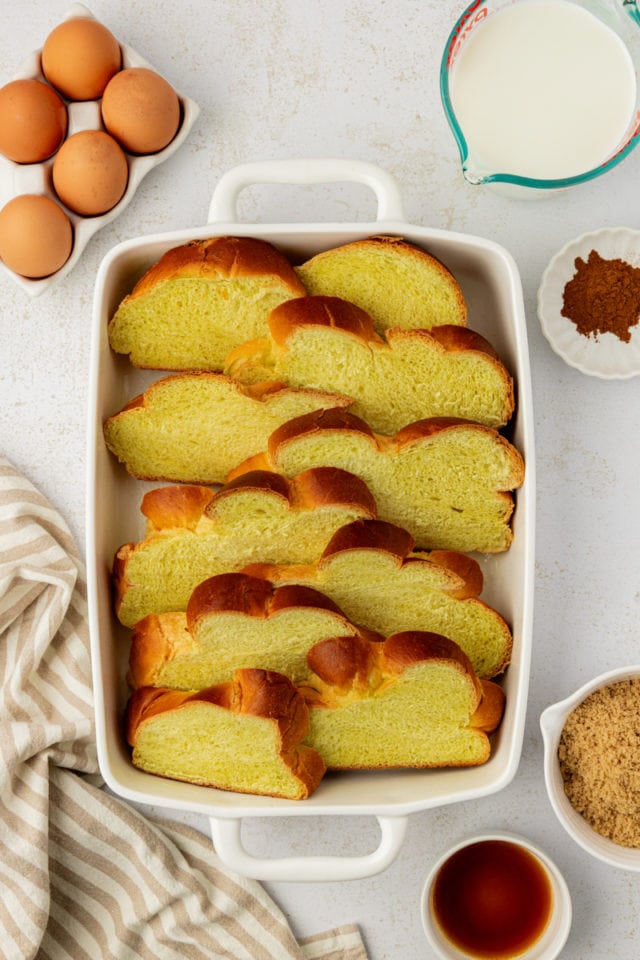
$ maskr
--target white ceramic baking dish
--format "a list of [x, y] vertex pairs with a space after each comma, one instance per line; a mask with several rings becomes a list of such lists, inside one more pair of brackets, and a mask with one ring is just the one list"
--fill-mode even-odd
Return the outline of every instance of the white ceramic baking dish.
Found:
[[[367, 163], [325, 159], [245, 164], [224, 174], [214, 192], [207, 223], [197, 228], [128, 240], [114, 247], [102, 262], [97, 278], [94, 303], [88, 440], [87, 559], [98, 753], [103, 777], [114, 792], [130, 801], [208, 816], [217, 855], [235, 871], [258, 879], [299, 881], [353, 879], [379, 873], [392, 862], [400, 850], [410, 813], [488, 795], [503, 789], [515, 775], [520, 760], [528, 692], [532, 628], [534, 547], [535, 473], [532, 402], [526, 327], [519, 274], [510, 253], [489, 240], [405, 223], [396, 181], [380, 169]], [[158, 778], [133, 768], [122, 733], [122, 715], [128, 692], [124, 681], [129, 639], [112, 615], [109, 576], [112, 559], [117, 546], [144, 534], [139, 507], [143, 491], [154, 485], [132, 480], [104, 447], [102, 422], [158, 375], [134, 370], [126, 360], [111, 353], [106, 326], [117, 305], [140, 275], [167, 250], [191, 239], [229, 234], [267, 239], [297, 261], [337, 245], [376, 234], [399, 235], [426, 248], [444, 262], [455, 274], [468, 301], [469, 325], [488, 337], [513, 373], [517, 384], [517, 412], [508, 434], [526, 458], [526, 481], [517, 494], [513, 545], [506, 554], [480, 558], [485, 577], [484, 598], [500, 610], [513, 627], [514, 657], [505, 675], [506, 711], [488, 763], [478, 768], [329, 774], [310, 799], [300, 802], [236, 794]], [[237, 220], [237, 197], [244, 188], [257, 183], [363, 183], [375, 191], [378, 218], [372, 222], [271, 224], [241, 223]], [[356, 857], [254, 857], [244, 848], [240, 832], [243, 817], [316, 817], [320, 815], [374, 816], [378, 819], [381, 840], [375, 850]]]

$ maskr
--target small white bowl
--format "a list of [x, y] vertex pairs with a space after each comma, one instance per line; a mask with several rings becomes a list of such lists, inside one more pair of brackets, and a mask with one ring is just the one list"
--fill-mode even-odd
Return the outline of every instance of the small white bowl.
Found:
[[507, 832], [487, 832], [467, 838], [445, 852], [436, 862], [430, 871], [423, 888], [421, 899], [421, 909], [423, 929], [431, 948], [440, 960], [471, 960], [472, 955], [460, 950], [445, 936], [435, 918], [432, 903], [432, 889], [440, 868], [459, 850], [479, 842], [497, 840], [518, 845], [536, 857], [545, 870], [551, 885], [552, 897], [552, 912], [546, 928], [538, 940], [523, 952], [514, 956], [514, 960], [554, 960], [558, 957], [568, 938], [572, 920], [572, 905], [570, 893], [564, 878], [555, 864], [540, 848], [521, 836]]
[[542, 330], [553, 350], [569, 365], [585, 374], [605, 379], [627, 379], [640, 374], [640, 323], [630, 328], [631, 338], [627, 343], [611, 332], [599, 334], [597, 338], [579, 333], [575, 324], [561, 314], [565, 285], [574, 277], [576, 257], [587, 259], [593, 249], [604, 259], [621, 259], [635, 267], [640, 267], [640, 231], [619, 227], [601, 229], [581, 236], [565, 245], [552, 259], [544, 272], [538, 292], [538, 315]]
[[630, 871], [640, 871], [640, 849], [623, 847], [595, 831], [572, 805], [565, 792], [558, 757], [558, 746], [567, 717], [588, 695], [603, 687], [619, 681], [640, 678], [640, 666], [629, 666], [615, 669], [600, 675], [585, 684], [569, 697], [546, 708], [541, 715], [540, 722], [544, 744], [544, 774], [546, 787], [550, 802], [559, 821], [574, 841], [590, 854], [611, 866]]

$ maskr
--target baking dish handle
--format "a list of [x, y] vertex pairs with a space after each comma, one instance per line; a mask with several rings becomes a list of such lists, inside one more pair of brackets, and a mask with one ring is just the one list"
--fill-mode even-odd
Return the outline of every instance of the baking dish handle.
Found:
[[208, 222], [237, 222], [237, 197], [244, 188], [258, 183], [279, 183], [302, 184], [341, 182], [357, 182], [372, 188], [378, 201], [377, 220], [404, 220], [403, 206], [398, 186], [393, 177], [381, 168], [367, 162], [338, 158], [320, 159], [303, 159], [259, 161], [238, 165], [223, 174], [214, 190], [209, 209]]
[[326, 882], [361, 879], [381, 872], [389, 866], [398, 855], [406, 834], [407, 816], [377, 817], [381, 832], [380, 842], [376, 850], [366, 855], [356, 857], [322, 856], [276, 858], [271, 859], [254, 857], [244, 849], [241, 836], [242, 818], [210, 818], [211, 835], [215, 851], [226, 866], [240, 874], [257, 880], [295, 882]]

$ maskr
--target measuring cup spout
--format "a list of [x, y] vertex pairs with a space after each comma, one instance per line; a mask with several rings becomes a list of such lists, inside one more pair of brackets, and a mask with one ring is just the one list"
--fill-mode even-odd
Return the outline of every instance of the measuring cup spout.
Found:
[[465, 179], [470, 185], [481, 185], [491, 179], [491, 173], [486, 171], [482, 172], [479, 168], [475, 168], [472, 161], [468, 157], [462, 165], [462, 172]]
[[638, 9], [637, 0], [622, 0], [622, 5], [625, 11], [638, 26], [640, 26], [640, 12]]
[[524, 188], [539, 196], [597, 178], [621, 162], [640, 142], [640, 0], [546, 0], [545, 5], [516, 0], [473, 0], [451, 31], [441, 61], [440, 84], [443, 107], [458, 148], [463, 176], [468, 184]]

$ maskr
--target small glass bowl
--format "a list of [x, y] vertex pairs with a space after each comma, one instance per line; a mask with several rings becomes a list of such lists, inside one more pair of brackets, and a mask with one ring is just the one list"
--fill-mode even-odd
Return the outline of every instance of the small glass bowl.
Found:
[[442, 932], [434, 916], [432, 904], [432, 887], [441, 868], [453, 854], [466, 847], [484, 841], [503, 841], [519, 846], [534, 856], [544, 868], [551, 884], [552, 898], [552, 912], [546, 928], [538, 940], [523, 952], [513, 956], [515, 960], [556, 960], [568, 938], [572, 920], [572, 905], [570, 893], [564, 878], [555, 864], [540, 848], [521, 836], [507, 832], [489, 832], [469, 837], [447, 850], [434, 864], [427, 877], [421, 896], [421, 913], [424, 932], [431, 948], [440, 960], [471, 960], [471, 955], [455, 946]]
[[595, 251], [604, 259], [620, 259], [634, 267], [640, 267], [640, 231], [623, 227], [607, 228], [584, 234], [566, 244], [552, 259], [543, 274], [537, 297], [538, 316], [543, 333], [554, 351], [570, 366], [585, 374], [605, 379], [627, 379], [640, 374], [640, 323], [630, 328], [631, 338], [626, 342], [609, 332], [599, 334], [597, 338], [581, 334], [571, 320], [561, 315], [565, 285], [574, 277], [576, 257], [587, 260], [591, 251]]
[[551, 805], [559, 821], [571, 838], [588, 853], [611, 866], [630, 871], [640, 872], [640, 849], [623, 847], [595, 831], [585, 819], [574, 808], [566, 795], [558, 758], [558, 749], [561, 736], [567, 717], [587, 696], [601, 688], [619, 681], [640, 678], [640, 666], [626, 666], [601, 674], [585, 684], [567, 698], [546, 708], [541, 715], [540, 722], [544, 744], [544, 773], [546, 788]]

